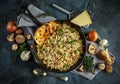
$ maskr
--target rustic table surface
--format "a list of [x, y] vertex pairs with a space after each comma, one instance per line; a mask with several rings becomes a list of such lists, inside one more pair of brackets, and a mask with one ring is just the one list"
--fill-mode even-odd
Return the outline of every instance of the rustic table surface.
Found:
[[[120, 1], [118, 0], [0, 0], [0, 84], [120, 84], [120, 37]], [[69, 80], [67, 82], [59, 80], [49, 76], [45, 77], [37, 77], [33, 75], [32, 70], [39, 67], [32, 58], [29, 62], [24, 62], [20, 60], [17, 61], [17, 63], [12, 63], [12, 59], [14, 55], [14, 53], [11, 49], [11, 44], [13, 43], [9, 43], [6, 39], [6, 36], [10, 33], [6, 32], [6, 31], [5, 27], [7, 22], [11, 20], [16, 20], [18, 15], [21, 13], [21, 9], [30, 4], [33, 4], [44, 11], [58, 19], [68, 19], [67, 15], [60, 11], [56, 9], [51, 6], [52, 3], [56, 3], [62, 7], [70, 11], [72, 11], [72, 10], [76, 11], [74, 15], [75, 15], [81, 12], [85, 9], [87, 9], [92, 17], [93, 23], [89, 28], [84, 30], [85, 32], [91, 30], [91, 29], [95, 29], [99, 33], [100, 37], [105, 38], [109, 40], [109, 44], [110, 46], [108, 47], [110, 51], [115, 57], [116, 59], [114, 64], [113, 65], [113, 73], [109, 74], [102, 71], [98, 74], [96, 76], [93, 80], [89, 80], [79, 75], [76, 75], [70, 72], [62, 74], [57, 74], [50, 72], [51, 74], [58, 75], [68, 76], [69, 78]]]

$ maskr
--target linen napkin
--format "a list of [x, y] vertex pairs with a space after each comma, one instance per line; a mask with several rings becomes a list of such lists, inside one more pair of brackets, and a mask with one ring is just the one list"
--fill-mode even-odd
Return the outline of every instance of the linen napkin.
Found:
[[[17, 17], [18, 21], [17, 19], [18, 27], [26, 27], [24, 28], [23, 28], [25, 35], [29, 33], [33, 36], [33, 28], [30, 26], [35, 26], [35, 25], [28, 17], [23, 14], [21, 14]], [[36, 19], [40, 21], [42, 23], [48, 22], [52, 20], [55, 20], [55, 18], [51, 16], [42, 16], [38, 17], [37, 16], [39, 16], [41, 14], [45, 13], [45, 12], [41, 10], [34, 6], [35, 5], [30, 4], [28, 7], [28, 9], [32, 14], [33, 16], [38, 18], [36, 18]], [[79, 72], [75, 70], [74, 70], [70, 72], [72, 72], [72, 73], [83, 76], [84, 77], [91, 80], [98, 74], [99, 70], [97, 70], [96, 69], [95, 74], [93, 74], [86, 72]], [[96, 58], [95, 59], [94, 63], [97, 63], [98, 62]], [[33, 41], [30, 41], [29, 44], [33, 43]], [[88, 54], [87, 52], [86, 55]], [[87, 43], [89, 43], [88, 41]]]

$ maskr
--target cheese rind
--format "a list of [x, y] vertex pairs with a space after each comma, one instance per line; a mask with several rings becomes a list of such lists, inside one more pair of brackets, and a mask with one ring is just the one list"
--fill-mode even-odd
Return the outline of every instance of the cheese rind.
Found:
[[85, 26], [93, 23], [92, 22], [92, 21], [90, 16], [87, 11], [86, 9], [85, 11], [84, 11], [80, 14], [71, 20], [71, 22], [80, 26]]

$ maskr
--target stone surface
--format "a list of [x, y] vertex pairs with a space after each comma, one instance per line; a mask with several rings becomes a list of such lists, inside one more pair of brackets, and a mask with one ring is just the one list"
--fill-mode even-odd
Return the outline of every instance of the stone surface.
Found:
[[[118, 0], [66, 0], [68, 1], [64, 0], [0, 0], [0, 84], [63, 84], [89, 84], [119, 84], [120, 82], [120, 62], [119, 64], [120, 56], [120, 41], [119, 37], [120, 31], [119, 26], [120, 28], [120, 1]], [[113, 69], [114, 67], [113, 73], [109, 74], [104, 72], [100, 72], [92, 81], [86, 79], [80, 76], [72, 74], [72, 73], [57, 74], [53, 73], [51, 74], [60, 75], [65, 75], [69, 77], [69, 80], [66, 82], [48, 76], [46, 77], [36, 77], [32, 74], [32, 70], [39, 67], [35, 62], [35, 61], [31, 59], [29, 62], [23, 62], [20, 60], [17, 61], [17, 63], [12, 63], [12, 59], [14, 55], [13, 51], [11, 49], [11, 45], [12, 43], [7, 42], [6, 37], [6, 36], [10, 33], [6, 32], [5, 27], [6, 23], [11, 20], [16, 20], [17, 16], [21, 13], [21, 9], [22, 9], [29, 4], [31, 4], [31, 3], [35, 5], [39, 8], [45, 11], [49, 14], [53, 15], [55, 18], [60, 19], [67, 19], [67, 15], [56, 9], [51, 6], [51, 2], [52, 4], [53, 2], [58, 4], [64, 8], [70, 11], [74, 9], [78, 13], [86, 9], [88, 10], [93, 20], [93, 24], [87, 29], [84, 29], [85, 32], [90, 31], [88, 30], [94, 29], [99, 32], [100, 37], [105, 38], [109, 40], [109, 44], [110, 46], [108, 47], [110, 51], [116, 58], [115, 62], [113, 65]], [[89, 3], [86, 2], [90, 1], [89, 2]]]

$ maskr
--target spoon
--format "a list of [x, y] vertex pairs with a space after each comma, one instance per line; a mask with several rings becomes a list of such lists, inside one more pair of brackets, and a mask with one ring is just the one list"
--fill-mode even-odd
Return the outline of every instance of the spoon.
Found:
[[60, 79], [66, 81], [68, 81], [68, 77], [64, 76], [56, 76], [49, 74], [42, 70], [38, 69], [34, 69], [33, 71], [34, 75], [39, 76], [45, 76], [43, 77], [48, 76], [49, 76]]

